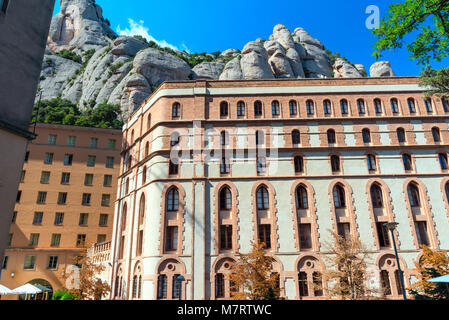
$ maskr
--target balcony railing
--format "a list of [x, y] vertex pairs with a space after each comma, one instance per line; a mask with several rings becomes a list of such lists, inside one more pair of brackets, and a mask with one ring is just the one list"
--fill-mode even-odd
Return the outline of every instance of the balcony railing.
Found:
[[108, 242], [97, 243], [93, 245], [93, 256], [92, 258], [94, 263], [99, 263], [106, 262], [110, 261], [111, 247], [111, 241], [106, 241]]

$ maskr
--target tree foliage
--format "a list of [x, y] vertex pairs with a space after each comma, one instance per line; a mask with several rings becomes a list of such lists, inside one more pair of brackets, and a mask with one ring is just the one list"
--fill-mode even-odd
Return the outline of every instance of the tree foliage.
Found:
[[444, 283], [436, 283], [428, 282], [427, 280], [449, 274], [449, 258], [446, 251], [441, 251], [433, 250], [426, 246], [421, 246], [423, 255], [420, 260], [415, 264], [416, 268], [415, 271], [417, 272], [419, 281], [412, 284], [409, 290], [416, 299], [429, 300], [434, 300], [449, 299], [448, 285]]
[[420, 86], [427, 87], [426, 96], [431, 96], [435, 95], [441, 98], [449, 99], [449, 68], [443, 68], [439, 70], [435, 70], [428, 66], [422, 71], [420, 78]]
[[[411, 58], [420, 64], [424, 65], [428, 64], [431, 59], [438, 61], [445, 57], [449, 56], [449, 1], [445, 0], [406, 0], [402, 2], [391, 4], [388, 10], [388, 17], [382, 18], [379, 28], [372, 30], [378, 39], [374, 46], [374, 50], [373, 55], [378, 59], [383, 51], [401, 48], [405, 45], [411, 53]], [[406, 44], [405, 36], [413, 34], [411, 33], [416, 32], [415, 40], [410, 43]]]
[[252, 251], [248, 254], [239, 254], [239, 261], [232, 267], [231, 280], [231, 300], [278, 300], [280, 297], [280, 290], [278, 287], [278, 275], [272, 271], [272, 264], [275, 259], [265, 254], [265, 243], [252, 243]]
[[82, 63], [82, 57], [75, 53], [75, 52], [65, 49], [55, 53], [56, 55], [66, 59], [68, 59], [78, 63]]

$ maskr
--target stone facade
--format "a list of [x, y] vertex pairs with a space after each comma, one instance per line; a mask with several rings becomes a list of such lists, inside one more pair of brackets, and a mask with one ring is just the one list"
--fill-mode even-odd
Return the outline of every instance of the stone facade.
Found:
[[[276, 259], [272, 270], [279, 273], [281, 293], [286, 299], [324, 299], [328, 296], [325, 283], [322, 291], [311, 289], [315, 276], [326, 268], [322, 256], [333, 231], [359, 238], [369, 251], [371, 258], [369, 285], [380, 290], [387, 289], [387, 298], [401, 298], [391, 236], [380, 227], [383, 222], [399, 222], [396, 237], [406, 287], [415, 280], [414, 264], [420, 257], [420, 244], [425, 243], [435, 249], [449, 249], [449, 226], [447, 165], [449, 104], [435, 97], [426, 101], [415, 77], [390, 78], [249, 80], [241, 81], [198, 81], [166, 82], [145, 101], [124, 126], [122, 160], [112, 242], [112, 299], [178, 299], [176, 276], [182, 274], [182, 299], [225, 299], [229, 297], [229, 270], [239, 253], [249, 253], [252, 241], [263, 239], [270, 246], [267, 252]], [[169, 163], [178, 154], [186, 155], [177, 166]]]

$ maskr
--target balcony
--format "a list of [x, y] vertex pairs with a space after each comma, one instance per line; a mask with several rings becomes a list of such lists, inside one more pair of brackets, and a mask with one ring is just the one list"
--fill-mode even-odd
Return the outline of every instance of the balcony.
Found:
[[98, 243], [94, 244], [92, 249], [93, 255], [92, 257], [93, 263], [99, 264], [104, 262], [108, 262], [110, 261], [111, 247], [111, 241], [107, 241], [107, 242]]

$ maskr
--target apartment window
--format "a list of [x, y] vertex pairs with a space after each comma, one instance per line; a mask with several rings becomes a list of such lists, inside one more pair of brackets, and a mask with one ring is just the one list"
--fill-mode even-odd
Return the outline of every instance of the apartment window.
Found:
[[58, 205], [65, 205], [67, 201], [67, 193], [65, 192], [60, 192], [58, 195]]
[[104, 184], [102, 184], [106, 187], [108, 187], [112, 186], [112, 175], [104, 175]]
[[116, 140], [114, 139], [108, 139], [108, 149], [111, 150], [115, 150], [116, 148]]
[[331, 113], [331, 102], [328, 100], [324, 100], [323, 103], [324, 114], [326, 115], [330, 115]]
[[30, 236], [29, 242], [29, 246], [37, 246], [39, 241], [40, 234], [36, 233], [31, 233]]
[[48, 184], [49, 183], [50, 173], [51, 172], [43, 171], [41, 174], [41, 176], [40, 183], [44, 184]]
[[22, 170], [20, 181], [22, 184], [25, 180], [26, 172], [26, 170]]
[[228, 115], [228, 103], [224, 101], [220, 103], [220, 116], [223, 117], [227, 117]]
[[364, 129], [362, 130], [362, 134], [363, 142], [366, 143], [371, 143], [371, 139], [370, 130], [368, 129]]
[[366, 110], [365, 105], [365, 103], [363, 99], [358, 99], [357, 101], [358, 113], [361, 114], [365, 114]]
[[391, 102], [391, 107], [393, 115], [394, 114], [398, 113], [399, 109], [398, 108], [398, 100], [396, 98], [392, 98], [390, 102]]
[[408, 170], [412, 170], [412, 159], [410, 154], [403, 153], [402, 157], [404, 168], [404, 169], [408, 171]]
[[262, 116], [262, 103], [260, 101], [256, 101], [254, 104], [254, 115], [257, 117]]
[[228, 174], [230, 171], [230, 166], [229, 159], [228, 159], [224, 157], [221, 159], [220, 166], [220, 173], [223, 174]]
[[314, 114], [314, 104], [312, 100], [308, 100], [307, 102], [306, 100], [306, 110], [308, 116], [309, 114], [309, 116]]
[[40, 225], [42, 224], [43, 216], [43, 212], [35, 212], [34, 214], [33, 221], [33, 225]]
[[435, 127], [433, 128], [432, 129], [432, 135], [434, 142], [439, 142], [441, 141], [440, 132], [439, 128]]
[[331, 158], [331, 166], [332, 172], [339, 172], [340, 170], [340, 157], [337, 155], [332, 155]]
[[407, 100], [410, 113], [416, 113], [415, 102], [413, 98], [410, 98]]
[[58, 225], [62, 225], [64, 220], [64, 213], [58, 212], [56, 214], [55, 212], [55, 217], [54, 224], [58, 226]]
[[86, 235], [84, 234], [78, 234], [77, 236], [76, 247], [85, 247], [86, 241]]
[[67, 142], [67, 146], [69, 146], [74, 147], [76, 142], [76, 137], [74, 136], [69, 136]]
[[27, 255], [25, 256], [24, 265], [24, 270], [33, 270], [35, 268], [36, 256], [34, 255]]
[[64, 165], [69, 166], [71, 166], [73, 161], [73, 154], [65, 154], [64, 159]]
[[100, 214], [99, 222], [99, 226], [104, 227], [108, 225], [108, 214]]
[[377, 222], [376, 225], [378, 237], [379, 245], [381, 247], [390, 247], [390, 242], [387, 228], [386, 227], [383, 222]]
[[278, 101], [273, 101], [272, 104], [272, 115], [275, 116], [279, 116], [280, 114], [280, 106]]
[[177, 250], [178, 232], [178, 227], [176, 226], [168, 226], [166, 232], [166, 251], [173, 251]]
[[87, 193], [84, 193], [82, 197], [82, 205], [90, 205], [91, 203], [91, 194]]
[[175, 102], [172, 106], [172, 119], [175, 119], [180, 118], [181, 107], [179, 103], [177, 102]]
[[329, 129], [327, 132], [327, 136], [328, 144], [332, 144], [336, 143], [336, 138], [335, 131], [333, 129]]
[[4, 256], [3, 262], [2, 264], [2, 268], [0, 269], [5, 270], [6, 270], [8, 265], [9, 256]]
[[297, 102], [293, 100], [292, 99], [289, 103], [289, 107], [290, 115], [297, 115]]
[[37, 203], [40, 204], [45, 204], [46, 200], [47, 192], [43, 192], [39, 191], [38, 194], [37, 199]]
[[348, 101], [345, 99], [344, 99], [340, 101], [341, 111], [342, 114], [344, 115], [348, 114]]
[[376, 158], [375, 155], [369, 154], [367, 156], [367, 160], [368, 170], [371, 171], [375, 171], [377, 168], [376, 162]]
[[304, 161], [302, 156], [296, 156], [294, 159], [294, 165], [295, 173], [300, 173], [304, 172]]
[[14, 210], [13, 215], [11, 222], [13, 225], [16, 221], [16, 220], [18, 212], [16, 210], [15, 212]]
[[114, 166], [114, 157], [106, 157], [106, 168], [113, 168]]
[[48, 138], [48, 145], [56, 145], [56, 140], [57, 136], [55, 135], [49, 135]]
[[44, 164], [52, 164], [53, 160], [53, 158], [54, 154], [52, 153], [45, 153]]
[[106, 235], [104, 234], [100, 234], [98, 235], [97, 236], [97, 243], [101, 243], [106, 242]]
[[380, 99], [375, 99], [374, 102], [374, 106], [376, 114], [381, 114], [382, 112], [382, 107]]
[[260, 224], [259, 227], [258, 239], [260, 243], [264, 243], [265, 245], [265, 249], [270, 249], [271, 247], [271, 225], [269, 224]]
[[291, 135], [292, 137], [292, 143], [293, 145], [298, 144], [300, 144], [300, 132], [297, 130], [293, 130]]
[[19, 190], [16, 197], [16, 203], [19, 203], [21, 199], [22, 192], [23, 191]]
[[232, 248], [232, 225], [221, 225], [220, 228], [220, 249], [227, 250], [231, 250]]
[[61, 180], [61, 184], [69, 184], [70, 180], [70, 173], [62, 173]]
[[25, 157], [24, 162], [28, 162], [30, 153], [28, 150], [25, 155]]
[[429, 114], [430, 113], [433, 111], [432, 104], [432, 100], [430, 98], [426, 98], [424, 101], [425, 103], [426, 110]]
[[88, 224], [88, 214], [86, 213], [81, 213], [79, 217], [79, 226], [87, 226]]
[[245, 103], [243, 101], [239, 101], [237, 104], [237, 116], [241, 117], [245, 115]]
[[85, 174], [85, 176], [84, 185], [88, 186], [92, 186], [93, 182], [93, 174]]
[[102, 196], [101, 205], [104, 206], [109, 206], [110, 204], [110, 198], [111, 198], [110, 194], [103, 194]]
[[401, 143], [405, 143], [406, 141], [405, 130], [402, 128], [398, 128], [397, 130], [397, 134], [398, 142]]
[[87, 161], [87, 166], [89, 167], [93, 167], [95, 166], [96, 156], [90, 155], [89, 154]]
[[98, 146], [98, 138], [90, 138], [90, 148], [92, 148], [96, 149]]
[[440, 164], [442, 170], [447, 170], [448, 168], [448, 157], [446, 153], [439, 153], [438, 156]]
[[52, 255], [48, 257], [47, 268], [47, 269], [52, 270], [56, 270], [58, 265], [58, 256], [56, 256]]

